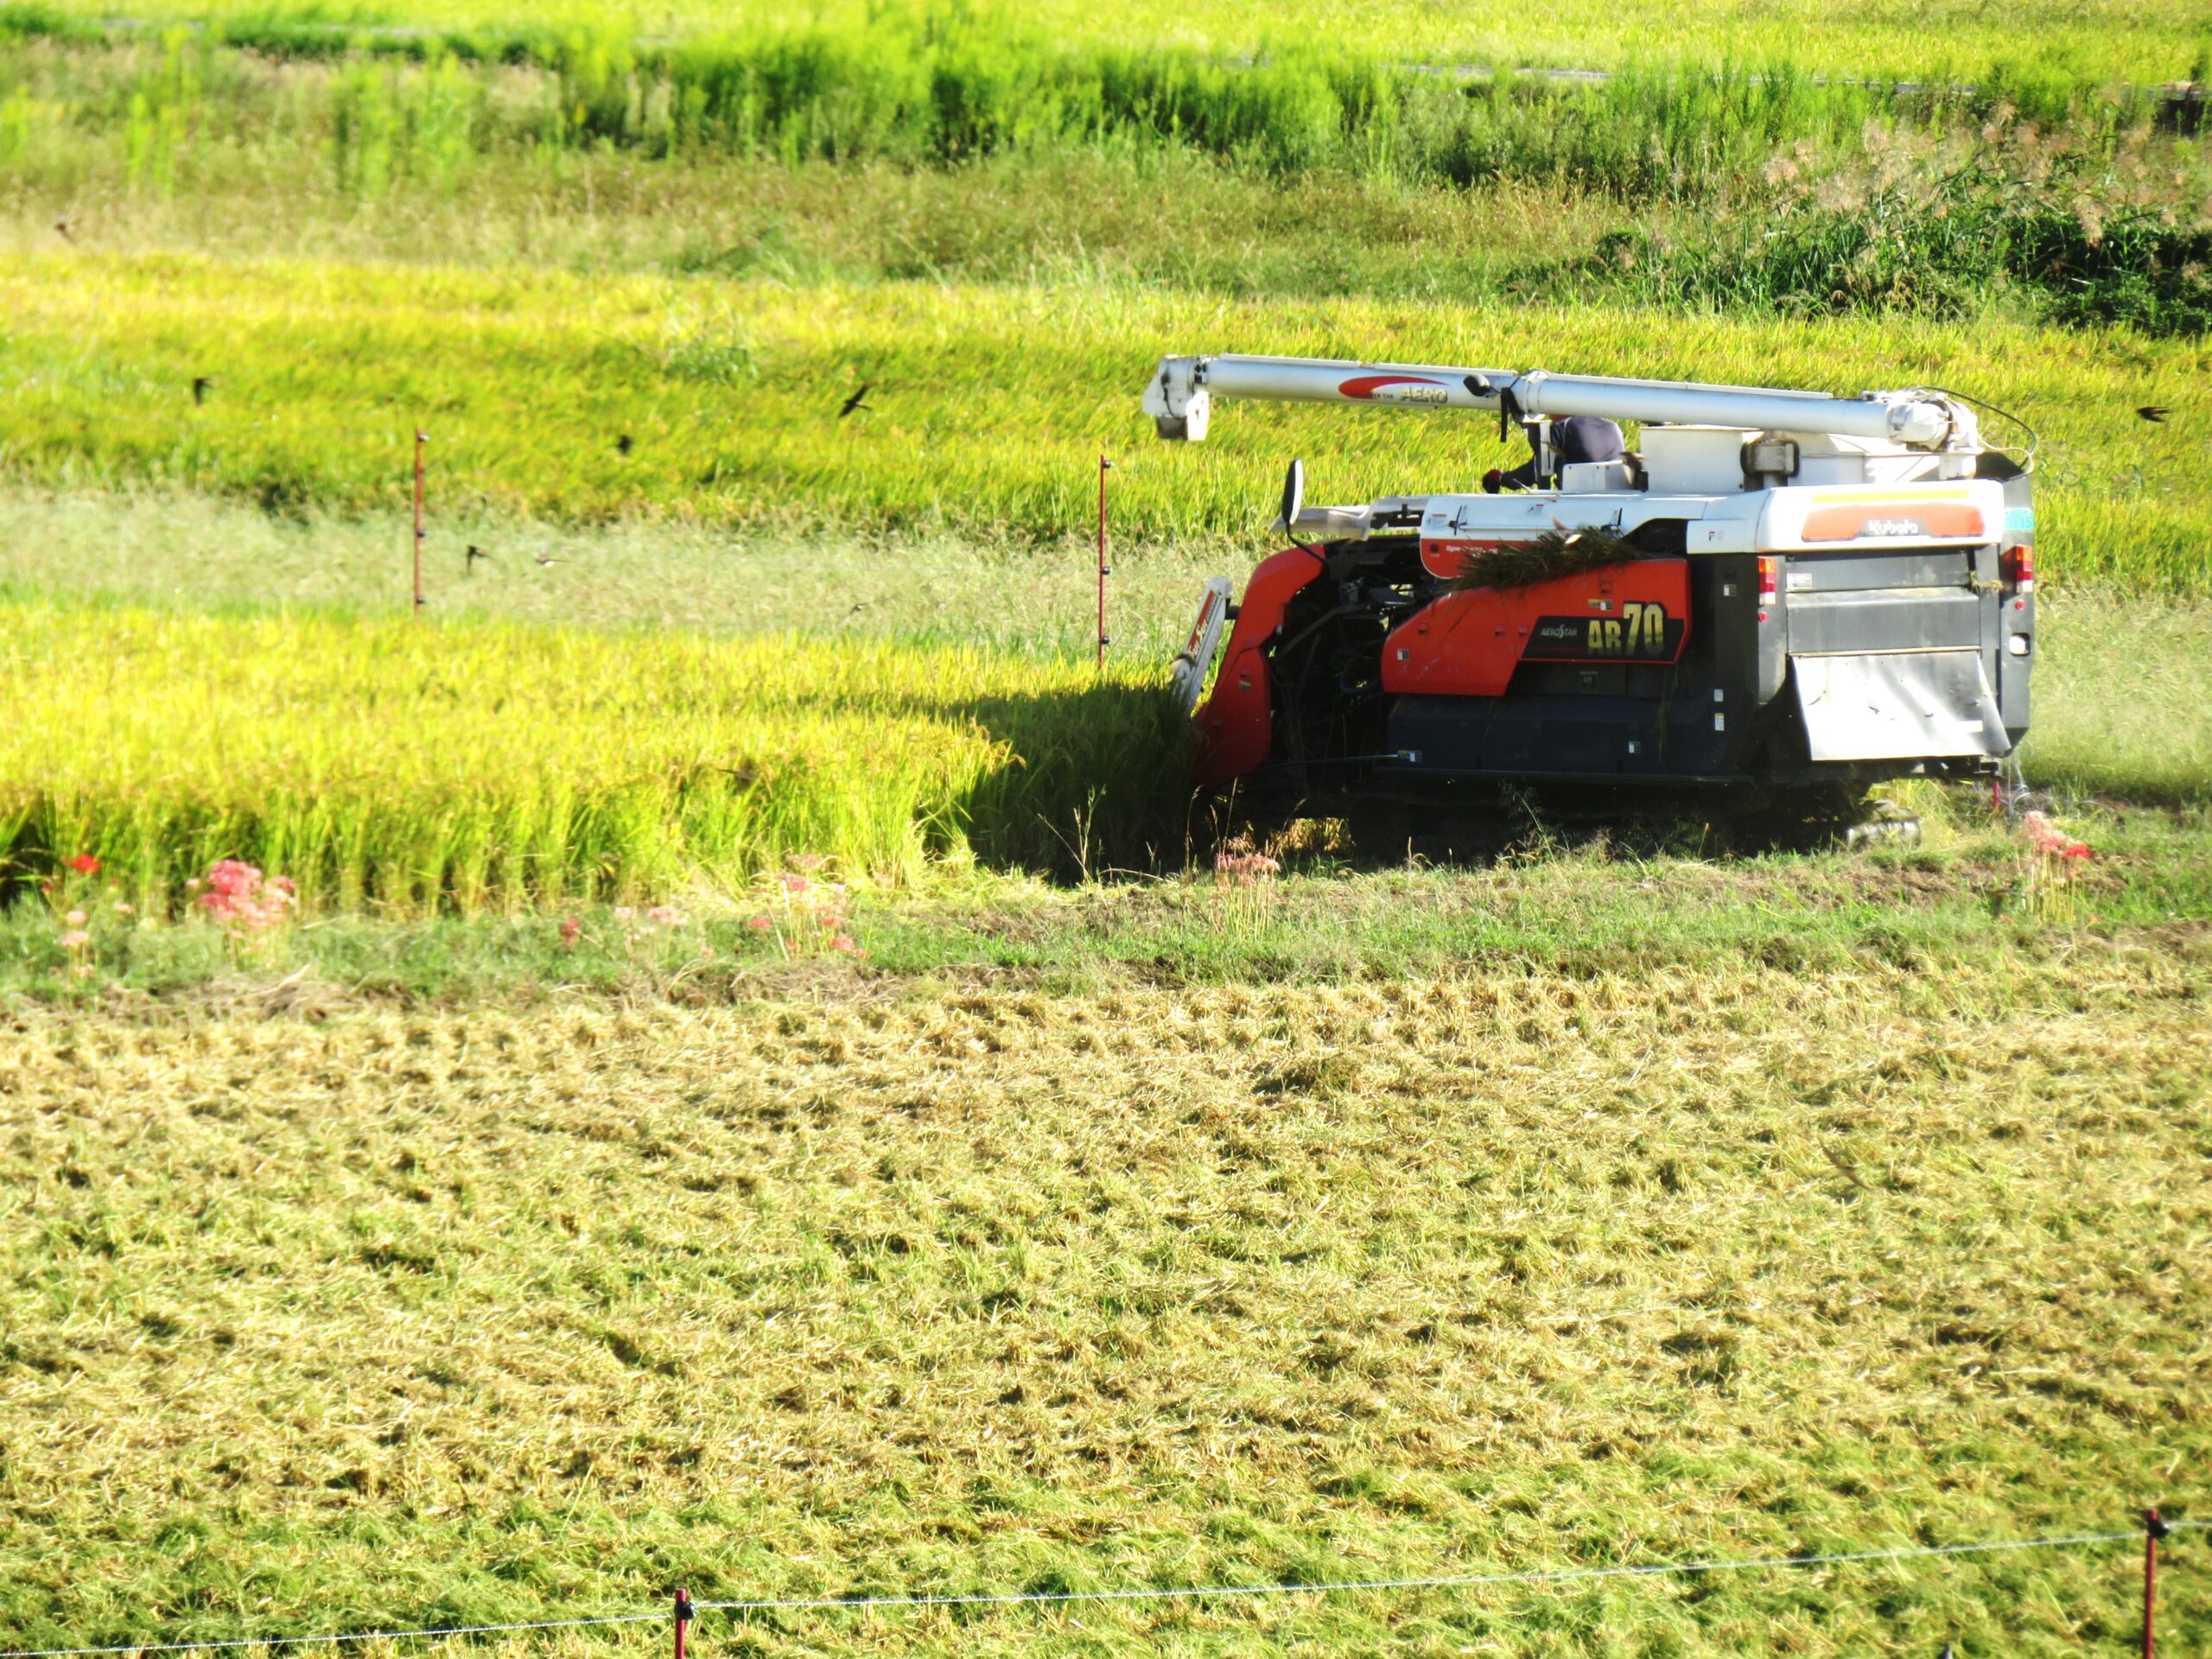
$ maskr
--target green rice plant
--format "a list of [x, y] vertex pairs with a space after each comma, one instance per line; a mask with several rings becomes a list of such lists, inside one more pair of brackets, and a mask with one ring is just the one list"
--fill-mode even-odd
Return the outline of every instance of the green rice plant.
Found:
[[[812, 525], [955, 531], [1049, 542], [1091, 522], [1099, 452], [1116, 456], [1111, 507], [1118, 533], [1141, 542], [1253, 545], [1272, 512], [1284, 460], [1303, 455], [1315, 498], [1353, 502], [1408, 490], [1467, 488], [1503, 456], [1493, 423], [1447, 414], [1226, 404], [1204, 445], [1158, 444], [1137, 401], [1158, 353], [1230, 350], [1563, 370], [1855, 391], [1927, 381], [1961, 388], [2018, 413], [2040, 429], [2039, 544], [2048, 575], [2190, 594], [2212, 591], [2212, 511], [2196, 438], [2212, 412], [2194, 346], [2115, 331], [2043, 331], [1995, 321], [1686, 317], [1627, 308], [1245, 299], [1090, 282], [983, 288], [918, 283], [793, 289], [782, 283], [65, 254], [0, 257], [0, 474], [71, 489], [174, 483], [289, 512], [404, 508], [413, 430], [430, 430], [434, 499], [577, 523], [654, 517], [794, 531]], [[755, 374], [730, 385], [671, 358], [670, 317], [692, 303], [747, 346]], [[860, 381], [873, 383], [870, 410], [841, 421], [838, 404]], [[2135, 417], [2145, 403], [2175, 410], [2163, 425]], [[208, 374], [221, 384], [201, 406], [190, 385]]]
[[33, 605], [0, 607], [7, 737], [0, 744], [0, 812], [7, 881], [41, 880], [71, 856], [92, 856], [150, 913], [179, 906], [188, 882], [219, 858], [238, 858], [295, 881], [305, 908], [471, 912], [663, 893], [700, 882], [731, 887], [794, 852], [832, 856], [854, 873], [909, 880], [947, 858], [1064, 868], [1071, 807], [1092, 807], [1105, 851], [1125, 862], [1155, 863], [1179, 849], [1184, 764], [1177, 721], [1151, 673], [1100, 674], [1068, 660], [851, 639], [653, 638], [489, 625], [446, 626], [300, 616], [227, 619]]

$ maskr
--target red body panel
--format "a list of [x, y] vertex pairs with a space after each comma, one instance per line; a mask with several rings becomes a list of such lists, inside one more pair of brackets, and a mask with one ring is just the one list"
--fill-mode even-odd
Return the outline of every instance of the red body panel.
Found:
[[1265, 761], [1272, 741], [1271, 695], [1263, 648], [1281, 626], [1287, 606], [1296, 594], [1322, 573], [1321, 560], [1302, 548], [1292, 548], [1271, 556], [1258, 565], [1249, 582], [1211, 696], [1194, 716], [1198, 734], [1195, 774], [1202, 785], [1219, 785], [1252, 771]]
[[1682, 558], [1654, 558], [1588, 571], [1516, 588], [1474, 588], [1452, 594], [1416, 613], [1390, 633], [1384, 646], [1382, 683], [1389, 693], [1476, 696], [1500, 696], [1522, 660], [1655, 664], [1678, 661], [1688, 635], [1688, 565]]

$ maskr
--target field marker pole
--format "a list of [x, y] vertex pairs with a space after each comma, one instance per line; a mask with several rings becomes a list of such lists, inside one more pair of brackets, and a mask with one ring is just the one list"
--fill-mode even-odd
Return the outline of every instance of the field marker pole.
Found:
[[1097, 668], [1103, 672], [1105, 652], [1109, 641], [1106, 627], [1106, 582], [1111, 572], [1107, 559], [1107, 474], [1115, 463], [1103, 453], [1099, 458], [1097, 529]]
[[686, 1659], [686, 1635], [688, 1624], [694, 1617], [694, 1605], [684, 1587], [680, 1586], [675, 1591], [674, 1607], [674, 1659]]
[[424, 450], [429, 440], [427, 434], [419, 429], [415, 432], [413, 558], [413, 604], [416, 613], [419, 614], [425, 603], [423, 588], [423, 559], [424, 538]]
[[2158, 1541], [2169, 1534], [2170, 1527], [2162, 1519], [2158, 1510], [2154, 1506], [2145, 1512], [2145, 1546], [2142, 1659], [2155, 1659], [2155, 1596]]

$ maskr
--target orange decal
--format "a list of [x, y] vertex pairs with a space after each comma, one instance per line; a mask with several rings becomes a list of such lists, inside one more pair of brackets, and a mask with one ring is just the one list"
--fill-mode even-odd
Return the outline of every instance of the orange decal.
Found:
[[1807, 542], [1833, 542], [1866, 539], [1980, 538], [1988, 534], [1980, 508], [1970, 504], [1918, 500], [1866, 502], [1817, 508], [1808, 516], [1802, 537]]

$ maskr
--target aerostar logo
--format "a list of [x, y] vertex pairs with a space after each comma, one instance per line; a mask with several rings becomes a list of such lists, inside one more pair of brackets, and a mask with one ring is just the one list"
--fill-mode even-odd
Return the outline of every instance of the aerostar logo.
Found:
[[1342, 397], [1382, 404], [1441, 406], [1448, 403], [1448, 386], [1443, 382], [1414, 377], [1391, 375], [1372, 375], [1351, 378], [1340, 382], [1338, 389]]

